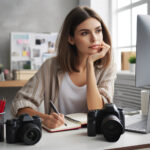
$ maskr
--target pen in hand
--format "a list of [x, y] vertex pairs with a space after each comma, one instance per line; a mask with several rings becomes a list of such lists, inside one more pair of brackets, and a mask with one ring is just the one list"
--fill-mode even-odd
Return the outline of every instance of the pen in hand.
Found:
[[[50, 101], [50, 105], [57, 114], [59, 114], [59, 112], [51, 100]], [[65, 126], [68, 126], [66, 125], [68, 124], [64, 123]]]

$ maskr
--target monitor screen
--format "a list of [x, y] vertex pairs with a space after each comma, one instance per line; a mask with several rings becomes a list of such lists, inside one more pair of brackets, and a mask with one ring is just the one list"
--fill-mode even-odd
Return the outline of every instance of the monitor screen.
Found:
[[150, 15], [138, 15], [137, 18], [137, 33], [136, 50], [136, 87], [141, 87], [145, 86], [150, 85]]

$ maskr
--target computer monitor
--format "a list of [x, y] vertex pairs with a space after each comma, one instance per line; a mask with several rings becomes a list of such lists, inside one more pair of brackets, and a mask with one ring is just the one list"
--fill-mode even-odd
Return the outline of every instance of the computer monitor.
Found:
[[[150, 85], [150, 16], [148, 15], [138, 15], [137, 18], [137, 34], [136, 53], [136, 86], [138, 87], [142, 87], [148, 85]], [[139, 114], [128, 117], [126, 117], [125, 121], [126, 121], [125, 125], [125, 129], [128, 131], [144, 133], [150, 133], [150, 102], [149, 100], [148, 109], [148, 113], [147, 115], [143, 115]]]
[[137, 34], [136, 51], [136, 87], [141, 87], [145, 86], [150, 85], [150, 15], [138, 15], [137, 18]]

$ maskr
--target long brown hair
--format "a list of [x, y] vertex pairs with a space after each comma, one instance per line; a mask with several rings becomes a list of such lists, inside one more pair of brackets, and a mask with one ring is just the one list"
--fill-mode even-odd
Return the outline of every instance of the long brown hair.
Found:
[[94, 65], [97, 66], [101, 65], [103, 67], [107, 67], [111, 60], [111, 55], [112, 47], [110, 35], [106, 26], [103, 21], [97, 13], [91, 9], [87, 7], [81, 7], [77, 6], [79, 7], [75, 7], [66, 17], [63, 24], [59, 35], [57, 41], [56, 45], [57, 53], [57, 58], [56, 56], [59, 65], [62, 71], [69, 72], [78, 72], [78, 71], [76, 67], [78, 63], [78, 56], [77, 51], [75, 46], [71, 45], [68, 41], [68, 37], [71, 36], [72, 36], [73, 38], [76, 27], [84, 21], [89, 18], [92, 17], [96, 19], [101, 23], [102, 27], [103, 38], [104, 42], [105, 42], [110, 45], [110, 49], [105, 56], [105, 57], [95, 62]]

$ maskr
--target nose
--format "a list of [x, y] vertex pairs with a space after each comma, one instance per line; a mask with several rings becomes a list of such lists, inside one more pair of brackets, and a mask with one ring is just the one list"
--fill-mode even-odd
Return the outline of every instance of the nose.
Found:
[[95, 33], [91, 33], [91, 40], [90, 38], [91, 42], [95, 42], [97, 39], [97, 35]]

